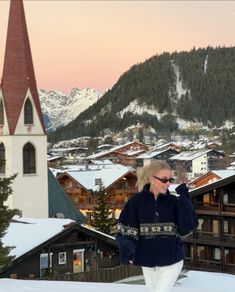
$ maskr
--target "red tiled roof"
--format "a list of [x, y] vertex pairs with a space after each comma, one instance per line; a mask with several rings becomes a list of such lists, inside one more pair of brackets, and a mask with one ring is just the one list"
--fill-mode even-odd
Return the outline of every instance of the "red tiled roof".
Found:
[[23, 104], [28, 87], [29, 88], [33, 98], [44, 132], [45, 130], [37, 89], [31, 53], [23, 5], [23, 0], [11, 0], [10, 7], [5, 55], [3, 73], [1, 85], [7, 118], [9, 126], [10, 134], [14, 134], [17, 123]]

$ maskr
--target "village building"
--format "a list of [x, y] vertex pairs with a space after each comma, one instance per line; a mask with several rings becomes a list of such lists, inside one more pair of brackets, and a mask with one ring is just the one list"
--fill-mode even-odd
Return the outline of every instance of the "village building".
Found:
[[226, 272], [235, 274], [235, 175], [233, 175], [216, 181], [197, 188], [190, 191], [190, 195], [196, 210], [199, 220], [199, 225], [196, 231], [189, 237], [185, 240], [186, 255], [185, 266], [190, 269], [195, 269], [209, 271]]
[[15, 216], [12, 221], [5, 236], [3, 238], [3, 244], [9, 246], [14, 246], [10, 254], [15, 256], [11, 265], [0, 270], [0, 278], [13, 277], [21, 279], [28, 278], [51, 278], [60, 275], [75, 273], [80, 273], [105, 268], [112, 268], [119, 265], [118, 252], [117, 244], [114, 237], [108, 235], [77, 223], [70, 219], [32, 218], [27, 218]]
[[212, 170], [190, 182], [189, 185], [191, 189], [197, 188], [207, 184], [209, 184], [220, 179], [235, 175], [235, 170], [231, 170], [226, 169], [222, 170]]
[[148, 164], [153, 160], [164, 160], [167, 162], [169, 162], [170, 157], [175, 156], [179, 152], [175, 150], [170, 148], [160, 148], [162, 149], [157, 148], [146, 152], [136, 157], [136, 162], [137, 166], [142, 166]]
[[80, 224], [84, 224], [87, 220], [86, 218], [75, 205], [74, 203], [69, 197], [61, 186], [56, 178], [50, 170], [48, 170], [48, 186], [49, 214], [48, 213], [49, 218], [59, 218], [63, 219], [68, 218], [66, 219], [71, 219]]
[[94, 204], [96, 199], [96, 195], [99, 190], [100, 183], [103, 186], [105, 191], [108, 195], [112, 213], [114, 218], [118, 218], [120, 213], [126, 202], [137, 190], [135, 185], [137, 180], [136, 173], [132, 168], [118, 164], [97, 164], [83, 165], [70, 167], [62, 173], [57, 171], [57, 179], [65, 191], [73, 201], [78, 209], [86, 216], [89, 224]]
[[125, 144], [117, 146], [105, 151], [97, 151], [99, 152], [93, 154], [86, 157], [86, 159], [94, 159], [99, 160], [108, 159], [112, 161], [113, 163], [117, 163], [125, 165], [127, 165], [135, 167], [136, 165], [136, 157], [142, 153], [148, 151], [148, 146], [139, 142], [134, 141], [136, 142], [129, 142]]
[[205, 174], [210, 170], [217, 169], [222, 169], [226, 168], [227, 160], [224, 153], [222, 153], [216, 150], [210, 149], [202, 149], [195, 151], [183, 151], [176, 155], [169, 158], [169, 163], [174, 171], [175, 176], [182, 176], [184, 173], [186, 180], [190, 181]]

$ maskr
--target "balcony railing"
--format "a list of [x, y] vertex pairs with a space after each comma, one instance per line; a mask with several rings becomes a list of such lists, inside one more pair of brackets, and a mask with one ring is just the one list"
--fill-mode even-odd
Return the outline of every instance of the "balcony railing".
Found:
[[204, 210], [219, 211], [219, 203], [213, 202], [208, 203], [200, 202], [196, 201], [198, 202], [195, 202], [195, 208], [199, 210]]
[[234, 274], [235, 268], [235, 262], [234, 264], [226, 263], [225, 268], [225, 272], [231, 273]]
[[196, 238], [199, 239], [212, 239], [214, 240], [215, 238], [219, 239], [220, 235], [218, 232], [209, 231], [197, 230], [196, 234]]
[[235, 234], [231, 234], [225, 233], [224, 236], [224, 240], [227, 242], [235, 242]]
[[201, 259], [197, 259], [198, 268], [199, 267], [207, 268], [211, 269], [220, 270], [221, 262], [217, 260], [209, 260]]
[[223, 207], [223, 212], [234, 213], [235, 213], [235, 204], [224, 204]]

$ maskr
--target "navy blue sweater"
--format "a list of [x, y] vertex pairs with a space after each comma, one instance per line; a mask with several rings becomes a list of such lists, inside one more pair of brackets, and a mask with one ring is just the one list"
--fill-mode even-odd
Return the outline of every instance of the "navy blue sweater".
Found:
[[173, 264], [183, 259], [184, 255], [183, 238], [192, 232], [198, 226], [198, 219], [195, 213], [194, 208], [189, 195], [187, 186], [183, 184], [177, 187], [176, 190], [179, 195], [178, 197], [170, 194], [160, 194], [155, 201], [154, 194], [149, 191], [150, 184], [146, 184], [142, 192], [137, 193], [129, 199], [121, 213], [118, 221], [116, 238], [119, 245], [120, 257], [121, 264], [128, 264], [131, 259], [135, 265], [150, 267], [163, 266]]

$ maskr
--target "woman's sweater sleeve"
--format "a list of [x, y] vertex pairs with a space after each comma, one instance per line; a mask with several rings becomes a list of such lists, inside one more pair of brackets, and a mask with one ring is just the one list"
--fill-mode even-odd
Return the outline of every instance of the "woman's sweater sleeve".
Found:
[[179, 194], [177, 205], [177, 231], [180, 237], [184, 238], [185, 237], [186, 237], [196, 229], [198, 225], [198, 218], [195, 212], [195, 210], [188, 192], [188, 187], [184, 184], [180, 184], [176, 189], [177, 194]]
[[119, 217], [117, 227], [117, 232], [116, 239], [118, 243], [119, 247], [119, 255], [121, 264], [128, 264], [130, 260], [132, 260], [134, 256], [135, 250], [138, 240], [138, 223], [136, 213], [135, 205], [132, 199], [130, 199], [126, 204]]

